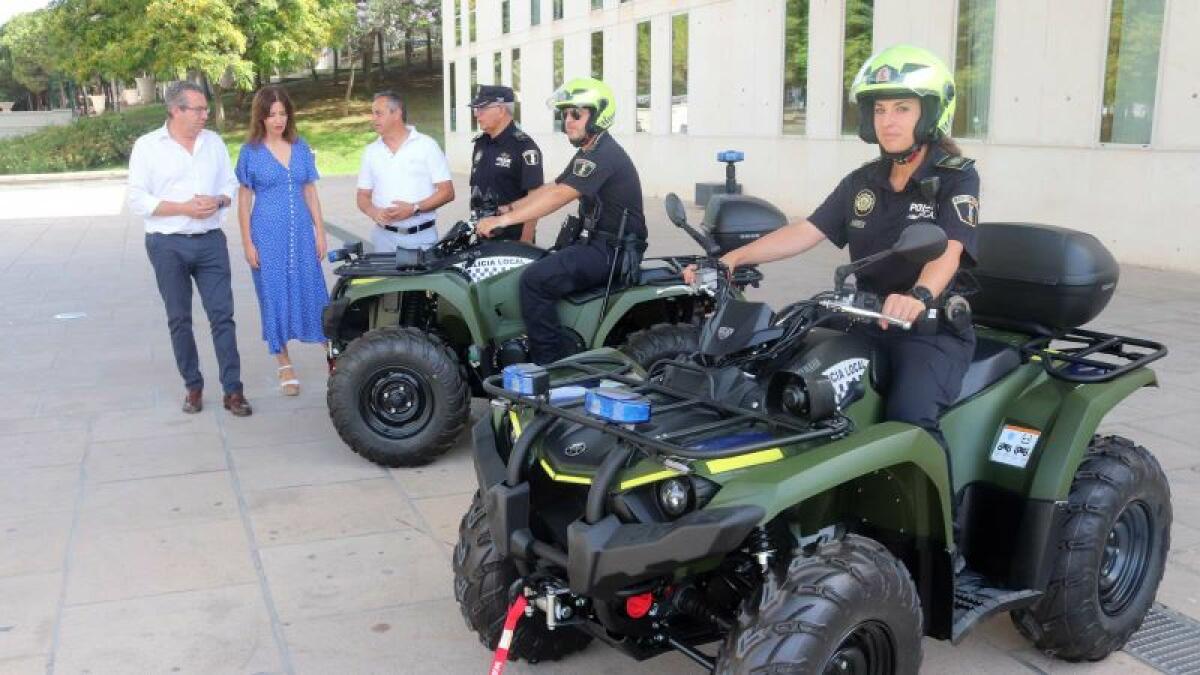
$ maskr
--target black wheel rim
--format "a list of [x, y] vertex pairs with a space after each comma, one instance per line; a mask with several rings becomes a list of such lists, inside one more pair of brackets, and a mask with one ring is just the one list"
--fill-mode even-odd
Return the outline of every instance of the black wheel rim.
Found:
[[359, 408], [363, 419], [373, 431], [390, 439], [399, 440], [410, 438], [423, 430], [431, 418], [433, 411], [433, 391], [427, 379], [416, 371], [402, 366], [387, 366], [377, 370], [366, 379], [359, 393]]
[[1099, 570], [1098, 591], [1102, 610], [1109, 616], [1115, 616], [1124, 612], [1140, 589], [1150, 564], [1153, 537], [1152, 518], [1149, 507], [1141, 501], [1133, 501], [1123, 509], [1106, 538]]
[[858, 625], [846, 635], [826, 663], [823, 673], [827, 675], [884, 675], [894, 672], [894, 647], [890, 633], [884, 624], [876, 621], [869, 621]]

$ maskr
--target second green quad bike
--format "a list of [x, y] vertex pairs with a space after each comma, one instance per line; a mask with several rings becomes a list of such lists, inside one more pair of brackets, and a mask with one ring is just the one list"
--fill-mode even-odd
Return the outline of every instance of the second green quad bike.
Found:
[[[361, 244], [333, 252], [330, 259], [348, 261], [334, 271], [339, 277], [323, 316], [331, 372], [327, 394], [328, 410], [339, 436], [357, 453], [378, 464], [393, 467], [425, 464], [447, 451], [468, 423], [471, 394], [482, 395], [481, 380], [507, 365], [529, 360], [519, 301], [519, 281], [523, 266], [552, 253], [522, 242], [478, 240], [474, 227], [479, 218], [494, 213], [494, 202], [474, 196], [470, 218], [453, 226], [441, 241], [427, 251], [400, 249], [394, 253], [363, 254]], [[681, 270], [698, 258], [694, 255], [646, 259], [635, 282], [623, 283], [612, 273], [608, 285], [575, 293], [558, 304], [562, 324], [581, 350], [606, 346], [618, 347], [643, 364], [696, 349], [701, 319], [714, 306], [711, 298], [682, 283]], [[785, 224], [785, 216], [764, 200], [742, 195], [722, 195], [709, 204], [704, 224], [711, 238], [689, 228], [691, 236], [713, 247], [707, 253], [714, 256]], [[757, 270], [747, 269], [733, 280], [737, 291], [762, 279]]]
[[[639, 660], [674, 650], [716, 673], [916, 673], [922, 660], [922, 636], [958, 642], [983, 619], [1008, 611], [1018, 630], [1044, 652], [1069, 661], [1097, 660], [1122, 647], [1150, 609], [1167, 559], [1172, 508], [1167, 478], [1151, 453], [1130, 439], [1095, 434], [1102, 417], [1128, 395], [1157, 381], [1147, 364], [1166, 353], [1158, 343], [1077, 328], [1099, 314], [1113, 293], [1118, 269], [1110, 254], [1090, 235], [1045, 225], [981, 223], [978, 291], [972, 298], [978, 343], [958, 400], [940, 420], [954, 464], [931, 435], [915, 426], [882, 420], [885, 372], [868, 343], [847, 328], [855, 322], [883, 320], [879, 298], [855, 291], [843, 281], [867, 260], [838, 269], [836, 288], [773, 313], [766, 305], [737, 299], [720, 289], [724, 273], [704, 275], [717, 286], [718, 308], [706, 323], [697, 354], [658, 362], [648, 370], [616, 350], [595, 350], [542, 367], [519, 364], [485, 380], [494, 410], [472, 429], [478, 491], [462, 522], [453, 560], [456, 598], [469, 628], [500, 658], [554, 661], [599, 640]], [[919, 223], [908, 226], [891, 252], [921, 264], [940, 255], [947, 241], [940, 227]], [[951, 513], [957, 496], [961, 535], [956, 543]], [[683, 220], [682, 205], [668, 198], [672, 219]]]

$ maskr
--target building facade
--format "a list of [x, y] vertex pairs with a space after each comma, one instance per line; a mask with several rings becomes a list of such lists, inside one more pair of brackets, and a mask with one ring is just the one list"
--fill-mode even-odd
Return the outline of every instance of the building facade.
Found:
[[1200, 87], [1200, 2], [1185, 0], [444, 0], [445, 137], [453, 169], [469, 171], [473, 127], [467, 104], [474, 84], [507, 84], [518, 90], [520, 123], [542, 146], [551, 177], [573, 151], [559, 134], [545, 101], [562, 80], [597, 75], [613, 86], [618, 103], [615, 134], [638, 165], [646, 193], [691, 195], [695, 183], [724, 177], [714, 154], [727, 148], [746, 152], [738, 176], [748, 192], [768, 199], [793, 216], [804, 217], [851, 170], [878, 152], [856, 138], [857, 111], [845, 101], [849, 82], [868, 54], [901, 41], [928, 47], [954, 69], [960, 90], [954, 133], [965, 154], [976, 159], [982, 181], [981, 220], [1042, 222], [1088, 231], [1100, 238], [1121, 261], [1200, 273]]

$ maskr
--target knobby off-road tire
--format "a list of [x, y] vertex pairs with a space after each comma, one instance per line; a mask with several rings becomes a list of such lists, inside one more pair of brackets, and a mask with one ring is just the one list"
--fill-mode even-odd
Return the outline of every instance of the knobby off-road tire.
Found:
[[415, 466], [427, 463], [449, 450], [469, 420], [470, 394], [461, 364], [447, 346], [437, 338], [410, 327], [388, 327], [369, 332], [352, 342], [338, 360], [327, 390], [327, 404], [333, 424], [342, 439], [352, 450], [373, 462], [388, 467]]
[[[493, 541], [481, 495], [477, 490], [470, 507], [460, 523], [459, 538], [453, 554], [454, 592], [467, 626], [477, 633], [483, 645], [489, 650], [495, 650], [508, 608], [508, 591], [519, 576], [512, 562], [500, 558]], [[551, 633], [539, 613], [532, 618], [524, 618], [518, 623], [509, 653], [509, 660], [524, 659], [530, 662], [559, 660], [586, 647], [593, 637], [573, 628], [560, 627]]]
[[630, 334], [619, 350], [648, 371], [655, 362], [664, 359], [671, 359], [679, 355], [695, 353], [699, 350], [700, 328], [691, 324], [672, 324], [664, 323]]
[[758, 594], [744, 603], [735, 629], [726, 637], [715, 672], [724, 674], [777, 673], [865, 673], [884, 675], [917, 673], [922, 659], [922, 613], [915, 587], [905, 567], [880, 543], [855, 535], [847, 535], [843, 540], [821, 544], [813, 554], [793, 559], [785, 573], [771, 573]]
[[1145, 448], [1119, 436], [1094, 437], [1076, 473], [1069, 494], [1067, 520], [1058, 534], [1054, 567], [1045, 594], [1033, 607], [1011, 613], [1017, 629], [1044, 652], [1068, 661], [1096, 661], [1123, 647], [1132, 633], [1140, 626], [1155, 597], [1167, 558], [1172, 511], [1169, 485], [1160, 464]]

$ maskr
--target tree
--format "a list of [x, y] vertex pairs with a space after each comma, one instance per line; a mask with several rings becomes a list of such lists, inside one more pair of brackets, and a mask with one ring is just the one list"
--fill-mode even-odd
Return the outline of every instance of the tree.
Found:
[[225, 77], [237, 88], [250, 88], [253, 82], [253, 64], [243, 56], [246, 52], [246, 37], [237, 25], [235, 13], [230, 0], [191, 0], [181, 3], [174, 0], [148, 0], [144, 15], [132, 36], [133, 44], [147, 53], [149, 67], [154, 73], [179, 79], [195, 72], [206, 80], [213, 92], [214, 120], [218, 128], [223, 127], [225, 118], [223, 99]]
[[235, 22], [247, 39], [244, 57], [253, 65], [256, 85], [261, 85], [273, 72], [290, 70], [310, 63], [315, 53], [326, 46], [340, 42], [346, 34], [354, 17], [354, 5], [346, 0], [233, 0]]
[[8, 53], [7, 66], [14, 82], [28, 91], [31, 109], [39, 108], [49, 87], [51, 73], [56, 69], [56, 58], [49, 39], [51, 9], [44, 9], [15, 16], [4, 25], [0, 43]]
[[[101, 81], [120, 79], [125, 81], [142, 73], [150, 66], [145, 44], [133, 39], [137, 26], [144, 19], [148, 0], [57, 0], [52, 6], [53, 18], [50, 38], [54, 51], [61, 55], [59, 66], [77, 82], [87, 82], [99, 77]], [[115, 103], [116, 91], [114, 86], [113, 93]]]

